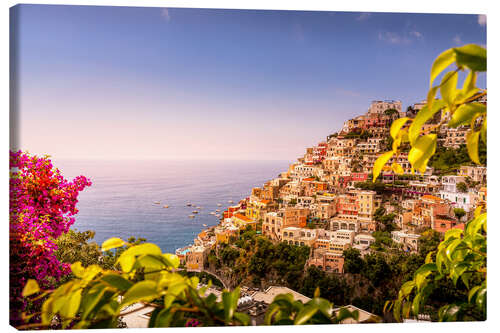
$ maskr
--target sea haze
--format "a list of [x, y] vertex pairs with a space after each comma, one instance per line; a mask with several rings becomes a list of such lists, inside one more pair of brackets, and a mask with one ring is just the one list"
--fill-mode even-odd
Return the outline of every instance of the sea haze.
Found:
[[[141, 161], [123, 160], [117, 161], [95, 160], [54, 160], [54, 165], [60, 169], [65, 178], [69, 180], [79, 175], [83, 175], [91, 179], [93, 185], [80, 193], [77, 207], [80, 211], [76, 216], [76, 221], [72, 228], [81, 231], [92, 230], [96, 232], [95, 239], [99, 244], [111, 236], [126, 239], [131, 236], [142, 237], [160, 246], [164, 252], [172, 252], [176, 249], [193, 243], [195, 236], [204, 228], [203, 224], [210, 226], [218, 224], [218, 219], [208, 213], [217, 209], [222, 211], [229, 205], [228, 201], [233, 200], [235, 204], [241, 199], [249, 196], [252, 187], [262, 186], [264, 182], [276, 177], [281, 171], [286, 171], [289, 161], [238, 161], [206, 160], [157, 160]], [[195, 209], [199, 211], [193, 219], [188, 217]], [[188, 201], [195, 207], [186, 207]], [[169, 208], [162, 207], [169, 204]]]

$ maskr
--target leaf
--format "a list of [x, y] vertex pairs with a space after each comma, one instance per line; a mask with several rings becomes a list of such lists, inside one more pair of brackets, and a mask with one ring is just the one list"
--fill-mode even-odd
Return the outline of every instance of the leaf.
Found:
[[358, 321], [359, 317], [359, 312], [356, 310], [352, 311], [352, 312], [347, 309], [348, 308], [343, 307], [338, 310], [338, 311], [335, 318], [337, 323], [342, 323], [342, 321], [343, 321], [350, 318], [355, 319], [353, 320]]
[[439, 88], [439, 86], [436, 86], [429, 89], [427, 96], [427, 107], [428, 109], [432, 109], [432, 106], [434, 102], [437, 91]]
[[29, 279], [24, 287], [22, 292], [22, 296], [25, 297], [32, 295], [39, 292], [40, 290], [39, 286], [36, 280], [32, 279]]
[[124, 251], [117, 260], [117, 264], [119, 264], [124, 272], [130, 272], [135, 262], [136, 256], [149, 254], [158, 255], [162, 255], [161, 249], [157, 245], [150, 243], [144, 243], [139, 245], [133, 246]]
[[477, 164], [481, 164], [479, 160], [478, 150], [479, 136], [479, 131], [475, 131], [471, 129], [467, 132], [466, 139], [466, 143], [468, 154], [472, 161], [476, 163]]
[[87, 317], [95, 307], [97, 305], [104, 293], [106, 288], [104, 285], [100, 284], [92, 288], [86, 293], [84, 295], [81, 302], [82, 318], [82, 319], [86, 319]]
[[238, 321], [243, 325], [246, 326], [250, 325], [251, 320], [250, 316], [245, 313], [237, 312], [234, 313], [234, 318]]
[[392, 162], [391, 168], [393, 172], [400, 175], [404, 174], [404, 170], [401, 165], [395, 162], [393, 164]]
[[434, 251], [430, 251], [426, 256], [425, 261], [425, 263], [431, 263], [433, 262], [433, 258], [432, 257], [434, 253]]
[[430, 83], [429, 87], [432, 87], [432, 84], [435, 78], [445, 69], [455, 61], [455, 53], [454, 49], [448, 49], [440, 54], [435, 60], [431, 68]]
[[401, 320], [401, 299], [400, 301], [399, 299], [394, 302], [393, 310], [393, 314], [396, 321], [400, 322]]
[[167, 253], [168, 254], [163, 254], [163, 256], [165, 260], [168, 265], [169, 266], [173, 268], [178, 268], [179, 264], [180, 264], [180, 260], [177, 255], [175, 255]]
[[483, 207], [484, 206], [480, 205], [476, 207], [474, 211], [474, 218], [476, 218], [480, 215], [483, 208]]
[[415, 286], [415, 282], [411, 280], [406, 282], [401, 286], [400, 290], [403, 297], [405, 297], [410, 294], [413, 289]]
[[139, 301], [149, 301], [159, 296], [156, 289], [156, 283], [152, 281], [148, 280], [144, 280], [139, 282], [135, 284], [123, 295], [123, 299], [120, 305], [120, 309], [128, 305], [135, 303]]
[[431, 273], [437, 271], [437, 265], [434, 263], [429, 263], [422, 265], [416, 272], [415, 270], [414, 277], [415, 277], [419, 275], [426, 276]]
[[413, 146], [408, 155], [408, 160], [412, 165], [412, 166], [423, 174], [426, 170], [427, 164], [431, 156], [435, 153], [437, 142], [437, 134], [428, 134], [419, 137]]
[[223, 292], [222, 297], [222, 299], [224, 307], [224, 314], [226, 322], [230, 321], [233, 317], [235, 311], [237, 307], [237, 303], [239, 298], [240, 291], [239, 287], [238, 287], [231, 292]]
[[374, 164], [373, 169], [373, 182], [375, 182], [375, 181], [380, 174], [381, 171], [383, 167], [392, 156], [393, 156], [394, 152], [393, 151], [389, 151], [385, 153], [378, 157]]
[[456, 62], [458, 66], [462, 67], [466, 67], [474, 71], [483, 72], [487, 70], [487, 56], [486, 49], [474, 44], [469, 44], [458, 48], [454, 48], [456, 56]]
[[103, 252], [108, 251], [115, 248], [121, 247], [126, 244], [124, 241], [119, 238], [114, 237], [106, 240], [102, 245], [102, 250]]
[[444, 107], [444, 101], [440, 99], [435, 101], [432, 105], [431, 109], [429, 109], [428, 105], [424, 106], [417, 114], [415, 118], [409, 128], [408, 133], [408, 138], [411, 144], [414, 145], [416, 141], [420, 134], [422, 126], [430, 119], [434, 116], [434, 114]]
[[397, 119], [392, 123], [390, 130], [390, 135], [391, 135], [393, 139], [395, 139], [397, 134], [400, 130], [406, 123], [411, 118], [405, 117]]
[[464, 232], [460, 229], [456, 228], [455, 229], [451, 229], [447, 231], [446, 231], [444, 240], [445, 239], [446, 240], [452, 237], [455, 238], [460, 238], [463, 233]]
[[71, 270], [74, 275], [79, 278], [81, 278], [83, 277], [85, 272], [85, 268], [82, 266], [81, 262], [76, 262], [72, 264], [71, 265]]
[[473, 118], [477, 115], [484, 114], [486, 113], [486, 106], [480, 103], [470, 103], [466, 104], [462, 104], [453, 114], [452, 117], [448, 123], [448, 127], [455, 128], [462, 125], [465, 125], [471, 122]]
[[307, 323], [307, 322], [318, 310], [318, 308], [314, 306], [310, 305], [307, 305], [303, 307], [303, 308], [296, 316], [294, 321], [294, 325], [301, 325]]
[[412, 311], [414, 315], [418, 316], [420, 308], [421, 296], [421, 295], [419, 292], [414, 298], [412, 304]]
[[480, 132], [481, 138], [484, 144], [485, 143], [486, 145], [487, 141], [487, 119], [488, 118], [484, 117]]
[[105, 282], [112, 287], [117, 289], [123, 292], [128, 290], [133, 285], [131, 282], [124, 278], [120, 275], [112, 273], [108, 273], [110, 274], [102, 275], [101, 280]]
[[440, 89], [442, 100], [447, 104], [449, 109], [452, 110], [453, 108], [453, 104], [456, 94], [456, 88], [458, 80], [458, 72], [454, 71], [445, 74], [441, 82]]
[[70, 319], [74, 318], [80, 306], [81, 296], [82, 289], [78, 289], [70, 295], [69, 300], [62, 308], [60, 312], [62, 316], [66, 318], [66, 319]]

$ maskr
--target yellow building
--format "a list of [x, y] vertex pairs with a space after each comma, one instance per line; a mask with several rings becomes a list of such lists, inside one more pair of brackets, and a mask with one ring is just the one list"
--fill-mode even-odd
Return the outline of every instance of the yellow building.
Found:
[[233, 221], [235, 225], [241, 229], [246, 229], [247, 226], [251, 226], [253, 230], [257, 230], [257, 221], [244, 215], [239, 213], [235, 213], [232, 218]]

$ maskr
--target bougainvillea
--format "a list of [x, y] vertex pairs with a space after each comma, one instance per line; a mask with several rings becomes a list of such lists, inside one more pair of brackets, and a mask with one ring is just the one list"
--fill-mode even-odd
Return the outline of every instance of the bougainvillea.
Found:
[[11, 324], [15, 324], [20, 319], [20, 315], [26, 306], [21, 295], [22, 289], [28, 279], [35, 279], [42, 285], [48, 288], [64, 274], [69, 273], [69, 265], [59, 262], [53, 253], [57, 249], [55, 239], [63, 233], [67, 232], [75, 220], [73, 216], [78, 212], [76, 208], [78, 193], [91, 184], [90, 180], [80, 175], [71, 181], [64, 179], [59, 170], [53, 167], [51, 160], [47, 157], [33, 156], [20, 151], [16, 152], [10, 151], [10, 205], [9, 209], [10, 221], [10, 311]]

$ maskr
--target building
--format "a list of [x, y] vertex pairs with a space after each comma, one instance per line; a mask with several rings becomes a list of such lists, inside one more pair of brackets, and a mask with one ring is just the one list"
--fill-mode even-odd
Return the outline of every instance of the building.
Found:
[[469, 177], [472, 181], [477, 182], [481, 184], [486, 184], [487, 180], [487, 169], [486, 167], [478, 166], [461, 166], [459, 170], [458, 175], [464, 177]]
[[317, 229], [312, 229], [293, 227], [286, 227], [282, 229], [281, 240], [286, 243], [290, 245], [302, 246], [306, 246], [313, 247], [317, 236]]
[[418, 251], [418, 240], [420, 237], [420, 235], [416, 234], [407, 233], [403, 231], [393, 231], [391, 232], [392, 240], [398, 244], [402, 244], [404, 252], [405, 251], [410, 252], [414, 252]]
[[232, 219], [233, 223], [239, 228], [245, 230], [249, 225], [253, 230], [257, 230], [257, 221], [239, 213], [234, 213]]
[[453, 205], [454, 208], [461, 208], [468, 212], [473, 208], [473, 193], [469, 192], [460, 192], [457, 187], [457, 183], [465, 183], [465, 176], [457, 176], [449, 175], [442, 177], [442, 189], [439, 193], [440, 198], [450, 201]]

